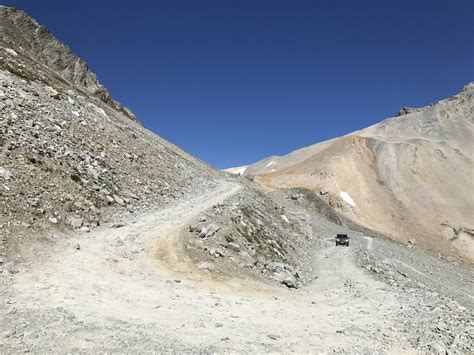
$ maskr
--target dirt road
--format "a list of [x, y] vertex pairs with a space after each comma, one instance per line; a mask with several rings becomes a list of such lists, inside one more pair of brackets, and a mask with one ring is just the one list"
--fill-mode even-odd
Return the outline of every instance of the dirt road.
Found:
[[[65, 244], [56, 246], [41, 262], [33, 263], [15, 276], [5, 308], [1, 310], [0, 339], [0, 353], [13, 353], [29, 350], [35, 352], [54, 351], [58, 352], [73, 351], [99, 352], [108, 351], [169, 351], [308, 352], [330, 351], [371, 352], [375, 351], [404, 352], [410, 348], [404, 336], [397, 331], [396, 314], [402, 306], [396, 293], [382, 282], [376, 281], [354, 264], [350, 256], [351, 248], [335, 247], [333, 240], [327, 240], [319, 261], [318, 277], [311, 285], [292, 291], [281, 287], [264, 285], [250, 280], [237, 278], [222, 285], [209, 280], [192, 267], [176, 243], [177, 237], [188, 221], [216, 203], [220, 203], [240, 189], [238, 184], [223, 182], [213, 190], [186, 201], [130, 219], [123, 228], [105, 228], [89, 233], [77, 234]], [[190, 276], [177, 279], [178, 275]]]

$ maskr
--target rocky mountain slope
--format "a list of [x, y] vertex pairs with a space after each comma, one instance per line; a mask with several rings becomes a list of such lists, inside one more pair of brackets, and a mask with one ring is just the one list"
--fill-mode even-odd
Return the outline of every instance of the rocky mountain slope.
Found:
[[[82, 61], [27, 15], [10, 8], [0, 7], [0, 320], [0, 354], [27, 352], [40, 353], [156, 352], [231, 353], [293, 352], [298, 353], [397, 353], [427, 351], [435, 353], [472, 353], [474, 349], [473, 326], [472, 268], [451, 259], [433, 255], [383, 239], [371, 238], [372, 231], [352, 221], [362, 200], [346, 183], [347, 171], [332, 180], [340, 181], [344, 194], [323, 190], [321, 195], [305, 188], [266, 191], [251, 178], [216, 172], [206, 164], [143, 128], [133, 114], [114, 100]], [[263, 169], [279, 169], [287, 160], [289, 169], [327, 149], [341, 149], [340, 153], [382, 151], [396, 135], [388, 122], [383, 129], [367, 132], [305, 149], [285, 158], [273, 158], [261, 164]], [[350, 247], [335, 247], [334, 235], [341, 232], [350, 234]], [[469, 137], [466, 131], [451, 141], [440, 136], [429, 141], [448, 140], [452, 145]], [[469, 142], [453, 147], [457, 156], [469, 150]], [[383, 179], [394, 170], [382, 166], [378, 170]], [[247, 173], [260, 167], [240, 167], [235, 173]], [[435, 123], [419, 128], [437, 132]], [[366, 161], [360, 158], [356, 167], [363, 168]], [[269, 178], [265, 173], [256, 180]], [[451, 103], [461, 105], [462, 98]], [[342, 169], [342, 162], [333, 168]]]
[[397, 116], [365, 129], [338, 138], [301, 149], [281, 157], [274, 156], [247, 167], [241, 172], [245, 175], [256, 175], [256, 181], [269, 188], [285, 188], [302, 187], [318, 193], [320, 199], [352, 224], [378, 235], [382, 234], [400, 242], [436, 252], [458, 256], [474, 261], [474, 167], [472, 158], [474, 154], [474, 83], [469, 83], [458, 95], [420, 109], [402, 109]]
[[[108, 92], [88, 69], [86, 64], [26, 14], [11, 8], [0, 7], [0, 164], [0, 270], [17, 270], [12, 265], [43, 255], [45, 246], [50, 247], [71, 237], [71, 233], [88, 233], [100, 226], [113, 229], [124, 226], [123, 220], [130, 214], [140, 214], [210, 190], [219, 184], [225, 175], [145, 129], [130, 111], [112, 99]], [[187, 234], [175, 247], [187, 242], [185, 252], [191, 254], [199, 262], [209, 260], [228, 273], [242, 272], [291, 287], [297, 287], [311, 279], [312, 263], [302, 263], [300, 252], [311, 249], [305, 260], [310, 260], [318, 245], [302, 221], [289, 221], [283, 206], [261, 191], [248, 180], [238, 181], [244, 195], [228, 206], [214, 206], [206, 219], [193, 222], [192, 234]], [[301, 241], [292, 241], [295, 235], [305, 236]], [[166, 251], [175, 252], [163, 246], [161, 254]]]
[[130, 111], [112, 99], [106, 88], [100, 84], [84, 62], [73, 54], [70, 49], [58, 41], [45, 29], [24, 13], [11, 8], [0, 6], [0, 251], [14, 257], [17, 251], [51, 235], [53, 231], [60, 232], [68, 229], [85, 230], [96, 227], [116, 214], [132, 213], [139, 209], [163, 204], [213, 186], [218, 174], [206, 164], [145, 129]]
[[40, 25], [32, 18], [25, 13], [10, 7], [0, 6], [0, 32], [2, 35], [2, 42], [21, 49], [21, 51], [35, 61], [43, 69], [48, 69], [57, 74], [63, 79], [87, 96], [92, 96], [97, 98], [122, 114], [133, 120], [138, 121], [132, 112], [112, 98], [106, 87], [100, 84], [95, 74], [90, 71], [86, 63], [75, 55], [68, 47], [59, 41], [49, 32], [45, 26]]

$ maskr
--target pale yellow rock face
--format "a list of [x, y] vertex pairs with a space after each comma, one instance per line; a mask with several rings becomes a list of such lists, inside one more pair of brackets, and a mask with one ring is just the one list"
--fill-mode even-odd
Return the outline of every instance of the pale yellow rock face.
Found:
[[[404, 244], [410, 239], [416, 239], [417, 247], [450, 255], [456, 255], [472, 261], [474, 257], [474, 113], [473, 104], [474, 84], [470, 83], [456, 96], [407, 114], [386, 120], [378, 124], [345, 136], [295, 151], [284, 157], [273, 157], [247, 167], [245, 174], [257, 175], [256, 181], [271, 188], [303, 187], [328, 194], [322, 195], [330, 205], [360, 225], [372, 229]], [[341, 192], [349, 195], [355, 206], [341, 198]], [[271, 158], [271, 171], [266, 167]]]

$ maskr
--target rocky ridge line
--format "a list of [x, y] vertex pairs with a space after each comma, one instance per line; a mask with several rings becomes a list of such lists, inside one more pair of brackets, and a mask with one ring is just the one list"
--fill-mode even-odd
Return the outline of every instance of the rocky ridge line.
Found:
[[27, 54], [38, 63], [43, 65], [58, 74], [65, 80], [78, 89], [89, 95], [96, 97], [114, 109], [121, 112], [129, 118], [137, 122], [138, 120], [131, 110], [123, 106], [112, 98], [107, 88], [100, 84], [95, 74], [89, 70], [88, 66], [85, 61], [76, 56], [69, 47], [59, 41], [50, 33], [46, 27], [39, 24], [32, 18], [22, 11], [10, 7], [0, 6], [0, 32], [2, 40], [11, 45], [16, 46]]

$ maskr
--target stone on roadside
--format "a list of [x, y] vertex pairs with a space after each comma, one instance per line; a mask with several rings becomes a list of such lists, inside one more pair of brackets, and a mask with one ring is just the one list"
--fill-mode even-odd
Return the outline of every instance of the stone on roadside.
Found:
[[218, 232], [220, 228], [218, 225], [214, 224], [211, 224], [206, 227], [203, 227], [198, 235], [199, 237], [203, 238], [210, 237], [217, 233], [217, 230]]
[[288, 265], [284, 263], [278, 262], [271, 262], [266, 265], [266, 267], [267, 269], [274, 272], [285, 272], [287, 271], [291, 273], [293, 272], [292, 268]]
[[79, 217], [69, 217], [68, 220], [69, 224], [71, 225], [73, 229], [78, 229], [82, 227], [83, 223], [83, 219]]
[[225, 255], [224, 251], [222, 249], [218, 248], [210, 248], [208, 252], [210, 256], [212, 256], [216, 258], [220, 257], [224, 257]]
[[288, 272], [286, 271], [284, 272], [278, 272], [274, 273], [273, 278], [278, 282], [288, 287], [289, 288], [298, 288], [298, 286], [295, 277]]
[[101, 220], [97, 219], [92, 218], [94, 219], [89, 219], [89, 221], [87, 222], [90, 227], [95, 228], [99, 226], [100, 226], [100, 221]]
[[216, 255], [221, 257], [225, 257], [225, 252], [220, 248], [216, 248], [215, 253]]
[[214, 265], [212, 263], [203, 261], [204, 262], [200, 262], [197, 266], [198, 269], [203, 270], [214, 270]]
[[246, 252], [242, 252], [240, 256], [239, 266], [245, 268], [250, 268], [254, 266], [256, 264], [257, 260], [251, 256]]

